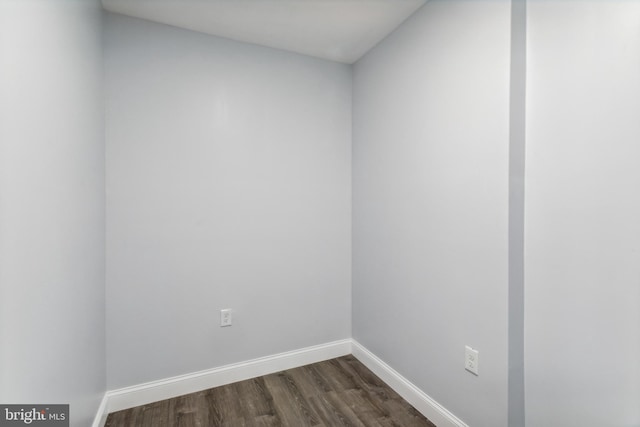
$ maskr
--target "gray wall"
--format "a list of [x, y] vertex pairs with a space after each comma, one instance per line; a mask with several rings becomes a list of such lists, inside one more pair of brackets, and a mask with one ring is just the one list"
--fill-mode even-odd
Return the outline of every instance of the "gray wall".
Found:
[[[430, 1], [403, 25], [354, 66], [353, 231], [353, 337], [468, 424], [480, 426], [505, 426], [507, 418], [507, 341], [509, 85], [510, 59], [510, 4], [503, 1]], [[464, 345], [470, 345], [480, 351], [480, 377], [475, 377], [463, 369]]]
[[0, 4], [0, 384], [0, 403], [70, 403], [72, 427], [90, 425], [105, 389], [104, 256], [104, 157], [102, 91], [101, 13], [99, 1], [50, 0], [42, 1], [3, 0]]
[[636, 426], [640, 425], [640, 258], [640, 29], [640, 3], [626, 1], [532, 2], [528, 6], [527, 128], [525, 309], [526, 317], [526, 410], [528, 426]]
[[[249, 45], [117, 15], [108, 15], [106, 25], [107, 215], [107, 312], [108, 384], [110, 389], [173, 376], [350, 337], [351, 216], [350, 167], [351, 143], [351, 67], [276, 50]], [[219, 309], [234, 308], [234, 325], [230, 328], [219, 328]]]

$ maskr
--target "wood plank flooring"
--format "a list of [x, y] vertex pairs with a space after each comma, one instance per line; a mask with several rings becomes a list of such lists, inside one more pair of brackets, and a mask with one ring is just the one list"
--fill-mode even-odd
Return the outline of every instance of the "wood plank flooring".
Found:
[[105, 427], [205, 427], [214, 426], [237, 427], [299, 427], [314, 426], [323, 427], [338, 426], [371, 427], [436, 427], [353, 356], [345, 356], [336, 359], [309, 365], [202, 391], [109, 414]]

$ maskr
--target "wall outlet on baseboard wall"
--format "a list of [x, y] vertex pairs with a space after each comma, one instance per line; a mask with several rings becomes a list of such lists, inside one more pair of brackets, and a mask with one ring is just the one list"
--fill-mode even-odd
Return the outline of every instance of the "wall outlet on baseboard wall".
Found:
[[220, 312], [220, 326], [223, 327], [232, 326], [232, 309], [222, 309]]
[[476, 350], [468, 346], [465, 346], [465, 369], [474, 375], [478, 376], [478, 366], [479, 362], [478, 358], [479, 354], [478, 350]]

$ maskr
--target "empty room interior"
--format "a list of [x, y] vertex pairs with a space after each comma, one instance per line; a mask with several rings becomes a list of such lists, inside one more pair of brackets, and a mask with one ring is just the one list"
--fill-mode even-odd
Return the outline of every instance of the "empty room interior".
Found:
[[[71, 427], [104, 426], [111, 413], [317, 363], [359, 362], [437, 427], [639, 427], [640, 419], [640, 0], [0, 0], [0, 405], [68, 405]], [[338, 425], [399, 425], [360, 421]], [[315, 425], [335, 425], [318, 415]]]

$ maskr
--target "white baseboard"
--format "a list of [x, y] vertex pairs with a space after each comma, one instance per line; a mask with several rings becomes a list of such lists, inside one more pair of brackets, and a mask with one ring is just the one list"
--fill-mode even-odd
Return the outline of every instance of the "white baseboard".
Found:
[[439, 427], [468, 427], [466, 424], [397, 372], [383, 361], [353, 339], [352, 342], [352, 354], [361, 362], [384, 381], [389, 386], [418, 410], [422, 414]]
[[[106, 409], [101, 405], [102, 411], [105, 415], [109, 413], [179, 396], [248, 379], [302, 366], [350, 354], [351, 350], [351, 339], [347, 339], [274, 355], [234, 364], [138, 385], [110, 391], [105, 394]], [[101, 414], [97, 414], [93, 427], [100, 427], [104, 425]]]
[[346, 339], [257, 359], [133, 386], [106, 392], [97, 413], [92, 427], [103, 427], [109, 413], [179, 396], [252, 378], [327, 360], [345, 355], [352, 354], [420, 412], [439, 427], [468, 427], [467, 425], [380, 359], [356, 341], [350, 339]]
[[108, 414], [107, 406], [108, 400], [106, 392], [102, 399], [93, 422], [92, 427], [103, 427], [106, 421]]

